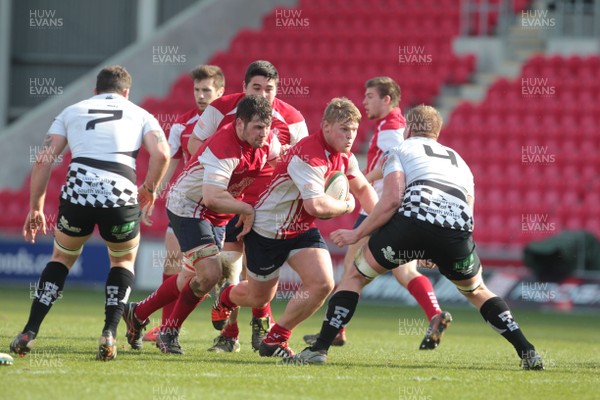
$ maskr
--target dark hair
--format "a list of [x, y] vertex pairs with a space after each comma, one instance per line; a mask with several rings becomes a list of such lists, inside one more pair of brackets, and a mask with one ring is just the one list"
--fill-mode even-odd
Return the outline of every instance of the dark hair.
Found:
[[190, 72], [191, 77], [195, 80], [200, 81], [206, 79], [213, 79], [215, 89], [222, 89], [225, 85], [225, 78], [223, 73], [220, 67], [212, 65], [199, 65]]
[[97, 76], [96, 87], [96, 93], [117, 93], [122, 94], [124, 90], [131, 87], [132, 78], [128, 71], [124, 67], [117, 65], [112, 65], [103, 68]]
[[368, 88], [375, 87], [380, 97], [390, 96], [391, 101], [390, 102], [393, 107], [398, 107], [401, 96], [401, 90], [399, 85], [391, 78], [386, 76], [376, 77], [371, 79], [366, 82], [365, 87]]
[[236, 118], [241, 119], [246, 126], [254, 117], [258, 117], [259, 120], [269, 125], [270, 125], [272, 117], [272, 109], [268, 100], [262, 96], [256, 95], [247, 95], [237, 104]]
[[279, 81], [279, 75], [277, 70], [273, 64], [268, 61], [262, 60], [258, 60], [251, 63], [247, 68], [244, 81], [247, 86], [251, 80], [255, 76], [262, 76], [270, 80], [274, 80], [277, 85]]

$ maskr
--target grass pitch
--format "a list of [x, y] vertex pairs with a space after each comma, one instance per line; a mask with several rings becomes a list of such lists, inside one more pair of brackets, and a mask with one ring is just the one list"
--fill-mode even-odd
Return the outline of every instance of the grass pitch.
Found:
[[[597, 337], [600, 327], [598, 314], [562, 314], [512, 310], [522, 329], [544, 357], [547, 371], [522, 371], [512, 346], [487, 326], [477, 311], [469, 308], [450, 309], [455, 320], [436, 351], [419, 351], [418, 347], [427, 325], [420, 308], [360, 304], [348, 331], [349, 342], [345, 347], [330, 349], [329, 364], [324, 366], [284, 366], [269, 358], [261, 358], [250, 349], [250, 310], [241, 310], [240, 327], [241, 353], [215, 354], [206, 351], [217, 334], [210, 322], [210, 301], [204, 301], [184, 325], [180, 340], [186, 354], [182, 356], [165, 355], [147, 341], [142, 351], [130, 350], [124, 337], [124, 322], [119, 327], [117, 360], [105, 363], [94, 360], [98, 339], [103, 323], [103, 293], [67, 288], [64, 297], [55, 305], [43, 324], [33, 352], [23, 358], [15, 357], [14, 366], [0, 366], [0, 399], [133, 399], [140, 400], [245, 399], [397, 399], [401, 400], [476, 399], [598, 399], [600, 391], [600, 348]], [[0, 287], [0, 352], [8, 352], [9, 343], [26, 321], [30, 305], [29, 287]], [[294, 332], [290, 345], [296, 352], [303, 349], [302, 335], [319, 331], [323, 313], [322, 309]], [[284, 304], [274, 303], [275, 317], [282, 312]], [[143, 299], [144, 293], [134, 292], [132, 300]], [[158, 313], [152, 316], [153, 325], [161, 317]]]

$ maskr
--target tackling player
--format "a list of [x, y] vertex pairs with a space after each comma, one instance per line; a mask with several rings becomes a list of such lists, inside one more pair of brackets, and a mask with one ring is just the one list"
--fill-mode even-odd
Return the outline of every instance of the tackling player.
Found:
[[437, 265], [440, 272], [455, 284], [458, 290], [479, 310], [486, 323], [512, 344], [521, 359], [521, 368], [528, 370], [544, 370], [542, 358], [523, 334], [505, 301], [490, 291], [483, 282], [481, 265], [472, 236], [473, 228], [474, 180], [471, 171], [460, 155], [452, 149], [437, 143], [443, 121], [436, 108], [420, 105], [407, 114], [408, 139], [399, 146], [387, 152], [383, 160], [384, 187], [381, 199], [360, 226], [353, 230], [340, 229], [331, 233], [331, 238], [337, 246], [355, 243], [362, 238], [370, 235], [368, 242], [357, 252], [353, 268], [346, 274], [336, 294], [331, 297], [318, 339], [315, 344], [285, 362], [293, 363], [323, 364], [327, 362], [328, 350], [338, 331], [351, 320], [357, 306], [361, 289], [378, 276], [415, 258], [424, 258]]
[[[404, 140], [405, 120], [399, 107], [399, 103], [401, 95], [399, 85], [389, 77], [377, 77], [367, 81], [365, 85], [365, 96], [363, 102], [367, 117], [375, 121], [376, 125], [375, 131], [371, 139], [367, 155], [367, 166], [365, 172], [365, 176], [375, 189], [381, 198], [383, 183], [381, 168], [381, 157], [387, 151], [401, 144]], [[451, 320], [450, 313], [441, 311], [434, 291], [429, 279], [417, 271], [417, 260], [413, 260], [400, 268], [393, 269], [393, 273], [397, 281], [408, 290], [424, 311], [430, 323], [425, 337], [420, 344], [420, 349], [434, 349], [438, 346], [442, 333], [448, 326]], [[356, 243], [349, 246], [344, 259], [344, 275], [352, 269], [355, 256], [358, 249], [367, 241], [369, 237], [364, 237]], [[344, 345], [346, 341], [345, 328], [343, 326], [331, 345], [338, 346]], [[359, 226], [368, 214], [362, 209], [356, 221], [354, 228]], [[304, 335], [305, 342], [311, 345], [315, 343], [317, 335]]]

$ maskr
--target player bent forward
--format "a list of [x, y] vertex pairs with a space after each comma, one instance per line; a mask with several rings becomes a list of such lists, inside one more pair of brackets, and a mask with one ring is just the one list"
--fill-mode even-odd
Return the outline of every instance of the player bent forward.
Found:
[[314, 313], [323, 303], [334, 286], [333, 272], [331, 258], [323, 238], [314, 224], [314, 218], [330, 218], [351, 212], [356, 204], [351, 194], [347, 201], [334, 199], [324, 193], [325, 176], [331, 171], [341, 171], [349, 178], [351, 191], [370, 212], [377, 200], [376, 193], [360, 171], [355, 156], [350, 152], [361, 116], [359, 111], [350, 100], [342, 98], [333, 98], [326, 108], [320, 131], [303, 139], [288, 151], [277, 165], [270, 185], [260, 197], [256, 206], [256, 217], [252, 231], [244, 239], [248, 271], [248, 279], [234, 286], [225, 287], [220, 297], [219, 306], [232, 309], [238, 306], [265, 308], [277, 293], [279, 269], [286, 260], [302, 281], [301, 295], [290, 300], [284, 313], [259, 345], [259, 356], [290, 357], [294, 352], [288, 347], [288, 341], [294, 328]]
[[221, 278], [220, 252], [223, 239], [224, 227], [234, 214], [240, 214], [240, 223], [243, 227], [239, 238], [249, 232], [254, 220], [254, 208], [241, 200], [246, 189], [254, 180], [267, 162], [275, 162], [281, 151], [281, 146], [270, 129], [272, 110], [268, 100], [260, 96], [252, 95], [246, 97], [238, 104], [235, 120], [218, 131], [198, 150], [193, 159], [179, 176], [168, 197], [167, 212], [183, 254], [182, 271], [167, 280], [153, 293], [141, 302], [128, 304], [123, 315], [128, 327], [127, 339], [132, 348], [139, 350], [142, 346], [141, 334], [152, 313], [175, 300], [177, 300], [166, 325], [162, 325], [156, 340], [156, 344], [163, 353], [183, 354], [179, 341], [179, 333], [184, 321]]
[[429, 260], [437, 265], [440, 272], [455, 284], [458, 289], [480, 312], [486, 322], [512, 344], [520, 357], [522, 369], [544, 370], [542, 359], [525, 337], [504, 300], [490, 291], [483, 282], [481, 266], [472, 237], [473, 223], [474, 185], [472, 173], [462, 158], [454, 150], [437, 143], [443, 119], [435, 108], [422, 105], [408, 112], [409, 139], [385, 154], [383, 162], [384, 185], [382, 197], [368, 217], [356, 230], [335, 230], [330, 236], [338, 247], [356, 242], [371, 233], [371, 237], [357, 254], [354, 269], [344, 277], [336, 294], [330, 299], [327, 312], [317, 342], [287, 362], [317, 364], [326, 363], [328, 350], [337, 332], [351, 320], [357, 305], [361, 291], [372, 279], [417, 257]]

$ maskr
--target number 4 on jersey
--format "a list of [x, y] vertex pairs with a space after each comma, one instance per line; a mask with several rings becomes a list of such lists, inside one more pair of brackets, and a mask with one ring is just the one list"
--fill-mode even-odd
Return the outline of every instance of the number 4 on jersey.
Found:
[[86, 130], [91, 130], [95, 129], [96, 124], [110, 121], [114, 120], [118, 120], [122, 118], [123, 112], [122, 110], [110, 110], [90, 109], [87, 114], [112, 114], [108, 117], [99, 118], [91, 120], [86, 124]]
[[439, 154], [435, 153], [432, 148], [428, 145], [423, 144], [424, 148], [424, 149], [427, 156], [441, 158], [450, 160], [451, 164], [458, 168], [458, 164], [456, 156], [454, 152], [446, 149], [447, 155]]

